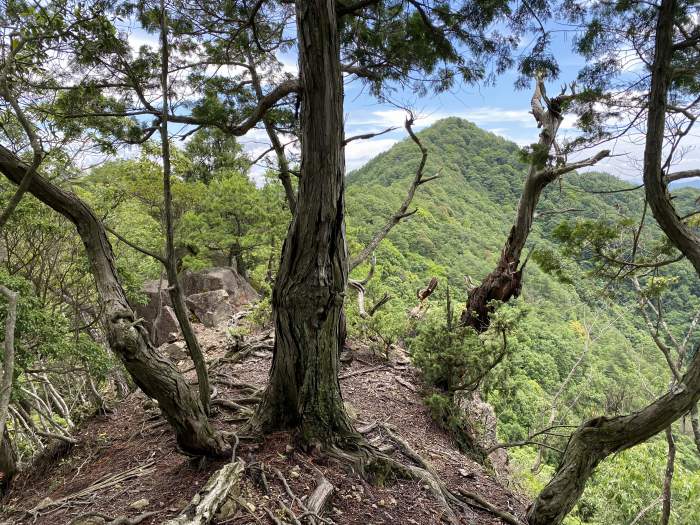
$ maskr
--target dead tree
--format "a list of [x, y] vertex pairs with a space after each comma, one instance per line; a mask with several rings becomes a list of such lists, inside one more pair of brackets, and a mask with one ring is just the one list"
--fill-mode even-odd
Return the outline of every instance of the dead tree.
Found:
[[[595, 164], [609, 155], [609, 151], [604, 150], [589, 158], [578, 162], [566, 163], [562, 150], [555, 139], [563, 117], [563, 107], [576, 96], [573, 85], [570, 94], [566, 94], [566, 86], [561, 94], [552, 99], [548, 98], [542, 77], [538, 76], [535, 83], [535, 88], [531, 101], [532, 113], [541, 131], [538, 142], [533, 149], [531, 162], [516, 212], [515, 220], [495, 268], [479, 285], [470, 290], [466, 306], [461, 316], [461, 323], [483, 333], [488, 328], [491, 301], [506, 302], [521, 295], [522, 279], [526, 261], [521, 266], [520, 258], [532, 227], [535, 211], [541, 194], [544, 188], [566, 173]], [[550, 153], [553, 149], [556, 155], [551, 160]]]
[[[413, 179], [409, 187], [406, 195], [400, 206], [388, 220], [384, 226], [378, 230], [364, 248], [355, 256], [350, 259], [349, 264], [349, 271], [351, 271], [367, 259], [376, 249], [381, 242], [390, 232], [399, 223], [417, 212], [417, 207], [409, 212], [409, 208], [417, 190], [421, 185], [438, 178], [439, 174], [428, 177], [424, 177], [424, 171], [428, 155], [428, 151], [414, 132], [412, 127], [414, 123], [414, 116], [410, 111], [404, 125], [407, 132], [412, 141], [417, 145], [421, 153], [421, 157]], [[365, 135], [360, 138], [366, 138], [371, 135]], [[351, 140], [347, 139], [345, 144]]]

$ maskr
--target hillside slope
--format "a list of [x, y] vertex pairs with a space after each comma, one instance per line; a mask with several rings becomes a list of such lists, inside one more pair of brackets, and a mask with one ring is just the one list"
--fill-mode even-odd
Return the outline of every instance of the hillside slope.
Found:
[[[517, 304], [528, 313], [509, 340], [510, 354], [483, 384], [484, 398], [494, 406], [498, 419], [498, 437], [505, 442], [525, 440], [531, 430], [544, 428], [554, 397], [576, 363], [575, 371], [557, 401], [557, 424], [576, 425], [588, 417], [626, 413], [637, 409], [668, 389], [668, 370], [639, 313], [636, 295], [628, 282], [613, 286], [592, 274], [590, 262], [561, 255], [566, 281], [544, 272], [532, 258], [525, 272], [522, 298]], [[467, 276], [478, 283], [493, 268], [511, 226], [526, 171], [517, 145], [459, 118], [447, 118], [420, 132], [419, 137], [429, 153], [425, 175], [440, 174], [440, 178], [420, 187], [413, 202], [419, 212], [397, 226], [377, 251], [376, 273], [366, 287], [369, 305], [388, 292], [393, 298], [372, 322], [369, 334], [382, 333], [382, 340], [400, 340], [406, 327], [396, 321], [416, 303], [415, 294], [435, 275], [440, 281], [427, 322], [444, 323], [444, 299], [448, 283], [457, 315], [465, 302]], [[639, 190], [604, 194], [601, 190], [627, 190], [634, 187], [610, 175], [599, 173], [571, 173], [547, 189], [542, 196], [526, 251], [560, 254], [561, 248], [552, 233], [562, 221], [596, 220], [615, 226], [624, 220], [634, 226], [643, 215], [644, 193]], [[603, 467], [607, 475], [593, 480], [569, 523], [598, 523], [629, 522], [662, 488], [665, 443], [661, 438], [617, 459], [617, 466]], [[348, 176], [348, 226], [352, 250], [357, 251], [398, 207], [415, 172], [420, 156], [415, 144], [406, 139]], [[675, 278], [661, 300], [665, 316], [673, 330], [683, 331], [700, 307], [700, 284], [690, 266], [681, 262], [662, 272]], [[700, 488], [700, 462], [688, 434], [679, 433], [678, 486], [674, 488], [674, 506], [694, 509], [693, 496]], [[545, 466], [537, 476], [529, 471], [536, 461], [536, 447], [510, 449], [518, 476], [535, 494], [558, 463], [557, 453], [544, 452]], [[675, 204], [682, 214], [697, 209], [695, 202], [700, 192], [692, 188], [674, 189]], [[652, 216], [646, 213], [645, 232], [649, 239], [661, 238]], [[363, 332], [366, 322], [351, 323], [351, 332]], [[367, 263], [355, 271], [354, 277], [362, 278], [368, 270]], [[693, 523], [693, 519], [679, 511], [680, 523]], [[564, 448], [566, 438], [548, 442]], [[645, 519], [658, 522], [658, 515], [651, 511]], [[624, 494], [625, 506], [612, 503]], [[611, 494], [610, 482], [620, 489]], [[412, 340], [404, 341], [410, 351]]]
[[[90, 417], [76, 434], [77, 445], [40, 459], [35, 467], [19, 474], [0, 514], [0, 524], [95, 525], [110, 523], [103, 518], [123, 517], [143, 524], [155, 525], [177, 516], [224, 462], [207, 462], [178, 453], [173, 435], [155, 405], [136, 390], [109, 414]], [[343, 525], [387, 524], [433, 525], [440, 522], [443, 511], [426, 485], [419, 481], [389, 480], [376, 486], [367, 484], [359, 475], [348, 472], [347, 466], [323, 457], [296, 452], [289, 434], [277, 433], [261, 444], [240, 444], [237, 455], [246, 462], [246, 477], [239, 487], [236, 502], [228, 507], [227, 514], [219, 515], [212, 523], [270, 523], [268, 511], [287, 524], [284, 505], [300, 516], [304, 510], [289, 496], [284, 482], [296, 496], [305, 501], [313, 491], [320, 473], [336, 487], [324, 517]], [[370, 441], [398, 459], [410, 463], [382, 425], [388, 425], [417, 452], [429, 461], [452, 490], [460, 488], [479, 494], [499, 508], [524, 517], [527, 499], [502, 485], [491, 472], [458, 451], [449, 437], [435, 425], [421, 399], [422, 384], [403, 356], [387, 361], [360, 349], [352, 353], [353, 358], [343, 366], [340, 376], [348, 409], [356, 424]], [[266, 332], [255, 334], [248, 340], [256, 349], [248, 354], [245, 344], [232, 344], [225, 326], [213, 330], [194, 324], [209, 363], [216, 392], [212, 422], [223, 431], [235, 432], [247, 417], [227, 402], [239, 402], [247, 387], [259, 388], [265, 385], [271, 360], [271, 335]], [[496, 525], [502, 522], [477, 504], [464, 508], [464, 523]], [[191, 382], [196, 379], [187, 358], [178, 364]], [[263, 471], [267, 482], [261, 482]]]

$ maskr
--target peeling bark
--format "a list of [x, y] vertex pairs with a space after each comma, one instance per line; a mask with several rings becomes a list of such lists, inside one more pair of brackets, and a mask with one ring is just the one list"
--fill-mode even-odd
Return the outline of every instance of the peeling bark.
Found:
[[[123, 288], [117, 275], [113, 252], [102, 223], [85, 203], [73, 194], [61, 189], [37, 174], [27, 190], [39, 200], [74, 223], [85, 247], [103, 307], [107, 339], [112, 350], [121, 360], [137, 385], [150, 397], [157, 399], [165, 417], [175, 430], [178, 443], [183, 450], [196, 454], [219, 455], [224, 454], [227, 448], [222, 438], [211, 427], [201, 404], [175, 366], [155, 350], [145, 329], [140, 323], [128, 302]], [[26, 165], [10, 151], [0, 145], [0, 170], [12, 183], [19, 184], [26, 171]]]

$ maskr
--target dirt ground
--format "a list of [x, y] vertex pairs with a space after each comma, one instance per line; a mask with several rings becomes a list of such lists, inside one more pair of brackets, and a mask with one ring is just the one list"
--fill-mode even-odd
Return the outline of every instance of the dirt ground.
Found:
[[[96, 416], [84, 422], [75, 436], [79, 443], [59, 459], [20, 474], [3, 504], [2, 523], [49, 525], [68, 524], [85, 513], [98, 512], [112, 517], [123, 516], [132, 518], [146, 512], [154, 512], [142, 524], [159, 524], [177, 515], [223, 463], [187, 457], [177, 450], [173, 434], [156, 409], [140, 392], [134, 392], [105, 416]], [[281, 502], [295, 511], [299, 510], [274, 472], [278, 468], [295, 494], [303, 500], [314, 491], [319, 470], [334, 485], [335, 491], [324, 517], [339, 525], [367, 525], [396, 524], [429, 525], [441, 523], [443, 511], [427, 487], [420, 482], [400, 480], [381, 486], [371, 486], [341, 463], [296, 452], [286, 432], [271, 436], [261, 445], [240, 445], [238, 454], [253, 471], [265, 470], [269, 488], [268, 494], [252, 477], [249, 468], [241, 489], [241, 500], [249, 503], [218, 523], [272, 524], [265, 507], [281, 518]], [[355, 347], [349, 354], [353, 359], [343, 364], [340, 379], [349, 412], [362, 428], [374, 423], [388, 423], [416, 451], [429, 461], [451, 489], [460, 487], [480, 495], [498, 508], [523, 518], [527, 500], [497, 481], [494, 474], [459, 452], [447, 434], [435, 425], [422, 401], [420, 380], [402, 355], [390, 361]], [[242, 396], [233, 383], [242, 382], [264, 387], [271, 361], [271, 352], [257, 350], [239, 363], [222, 362], [212, 375], [218, 398], [234, 400]], [[226, 350], [226, 332], [196, 327], [208, 361], [224, 357]], [[476, 506], [465, 509], [459, 516], [464, 524], [501, 524], [501, 520]], [[215, 407], [211, 418], [217, 428], [235, 432], [240, 418], [226, 408]], [[372, 444], [381, 445], [392, 442], [379, 425], [366, 435]], [[38, 513], [27, 513], [41, 503], [53, 503]], [[395, 450], [392, 455], [404, 463], [412, 463]], [[188, 370], [189, 363], [181, 362], [181, 370]], [[194, 377], [191, 371], [186, 374], [191, 381]]]

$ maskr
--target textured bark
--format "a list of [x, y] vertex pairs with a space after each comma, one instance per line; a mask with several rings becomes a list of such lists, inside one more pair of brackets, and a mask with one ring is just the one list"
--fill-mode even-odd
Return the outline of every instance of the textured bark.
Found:
[[697, 403], [691, 410], [690, 414], [691, 424], [692, 432], [693, 430], [694, 441], [699, 454], [700, 454], [700, 419], [698, 415], [698, 408]]
[[[490, 301], [508, 302], [511, 298], [516, 298], [521, 294], [524, 265], [520, 266], [520, 258], [532, 227], [535, 210], [543, 190], [562, 175], [580, 168], [593, 165], [610, 154], [605, 149], [592, 157], [578, 162], [554, 166], [540, 166], [534, 160], [530, 165], [518, 205], [515, 219], [495, 269], [476, 287], [469, 292], [467, 303], [461, 317], [461, 324], [475, 328], [479, 333], [489, 328]], [[546, 95], [543, 81], [538, 77], [531, 101], [532, 114], [541, 130], [537, 150], [549, 153], [553, 146], [557, 152], [556, 135], [563, 118], [561, 111], [562, 102], [574, 95], [562, 94], [550, 100]]]
[[11, 486], [12, 481], [18, 470], [17, 467], [17, 460], [13, 446], [6, 428], [5, 429], [2, 434], [2, 441], [0, 444], [0, 473], [2, 476], [0, 479], [0, 497], [6, 494]]
[[[552, 479], [539, 495], [528, 512], [528, 524], [533, 525], [556, 525], [561, 523], [583, 492], [586, 482], [598, 464], [609, 455], [635, 446], [662, 431], [694, 407], [700, 398], [700, 355], [696, 354], [682, 378], [668, 393], [638, 412], [629, 415], [612, 418], [601, 417], [584, 423], [572, 434], [560, 464]], [[675, 0], [662, 0], [656, 30], [656, 42], [648, 109], [648, 117], [644, 163], [644, 185], [647, 199], [658, 223], [668, 238], [689, 259], [700, 275], [700, 244], [697, 238], [681, 221], [673, 208], [661, 168], [668, 87], [671, 74], [672, 41], [675, 6]]]
[[347, 255], [344, 222], [344, 183], [342, 82], [335, 6], [333, 0], [298, 0], [296, 7], [299, 47], [300, 80], [302, 88], [301, 127], [301, 176], [295, 215], [287, 234], [272, 298], [276, 337], [270, 381], [251, 424], [254, 430], [266, 432], [282, 429], [297, 429], [303, 444], [342, 445], [346, 438], [355, 437], [344, 407], [338, 380], [338, 358], [341, 339], [341, 315], [347, 279]]
[[[489, 325], [489, 302], [495, 300], [505, 302], [514, 297], [518, 297], [522, 287], [522, 268], [519, 268], [521, 255], [532, 226], [535, 209], [544, 188], [556, 178], [551, 170], [543, 170], [532, 161], [529, 169], [518, 205], [515, 220], [495, 268], [477, 287], [470, 291], [466, 306], [461, 317], [461, 322], [479, 331], [485, 331]], [[538, 147], [545, 151], [549, 152], [554, 143], [558, 129], [563, 119], [555, 100], [548, 108], [543, 107], [544, 85], [539, 78], [536, 82], [535, 91], [531, 100], [532, 113], [542, 130], [539, 136]]]
[[[225, 453], [226, 446], [222, 439], [209, 424], [201, 404], [175, 366], [155, 350], [144, 327], [138, 322], [117, 276], [113, 252], [102, 223], [85, 203], [74, 195], [56, 186], [37, 174], [33, 179], [28, 191], [42, 202], [74, 223], [85, 247], [103, 307], [107, 339], [110, 347], [123, 363], [135, 382], [148, 396], [158, 400], [160, 408], [175, 431], [179, 445], [185, 450], [197, 454], [219, 455]], [[26, 165], [7, 149], [0, 145], [0, 170], [12, 183], [19, 184], [26, 171]]]

